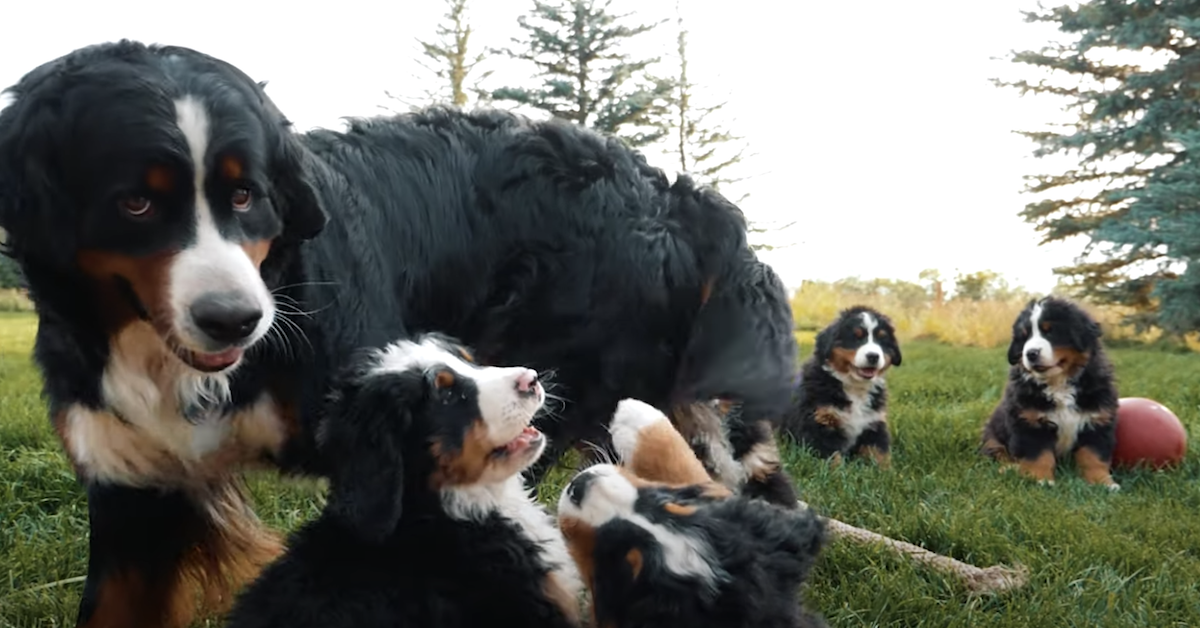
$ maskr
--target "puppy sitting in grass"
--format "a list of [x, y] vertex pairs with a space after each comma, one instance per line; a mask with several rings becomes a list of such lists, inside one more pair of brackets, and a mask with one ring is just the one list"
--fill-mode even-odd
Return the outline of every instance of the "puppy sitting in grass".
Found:
[[782, 430], [798, 443], [814, 450], [820, 456], [839, 463], [845, 456], [860, 455], [872, 458], [883, 468], [891, 467], [890, 432], [887, 421], [888, 394], [885, 376], [890, 367], [901, 365], [902, 356], [891, 320], [880, 312], [863, 305], [843, 310], [835, 321], [818, 334], [813, 354], [803, 365], [792, 405], [782, 422]]

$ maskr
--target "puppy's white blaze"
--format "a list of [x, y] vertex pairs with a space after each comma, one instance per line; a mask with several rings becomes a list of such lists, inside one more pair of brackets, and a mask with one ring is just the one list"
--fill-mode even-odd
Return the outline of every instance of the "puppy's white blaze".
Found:
[[[1029, 338], [1023, 346], [1021, 359], [1026, 369], [1031, 369], [1035, 366], [1053, 364], [1053, 348], [1050, 342], [1041, 334], [1040, 325], [1040, 319], [1043, 313], [1043, 305], [1039, 302], [1034, 305], [1030, 317], [1031, 333]], [[1040, 353], [1038, 363], [1030, 362], [1026, 354], [1032, 349], [1038, 349]]]
[[697, 577], [702, 580], [707, 587], [713, 587], [718, 579], [717, 574], [707, 558], [711, 551], [706, 541], [700, 538], [678, 533], [653, 523], [633, 510], [639, 494], [636, 489], [612, 464], [597, 464], [582, 472], [596, 476], [588, 486], [579, 506], [573, 504], [566, 488], [560, 496], [558, 511], [560, 517], [566, 516], [581, 520], [595, 529], [616, 518], [635, 524], [651, 534], [664, 552], [664, 566], [677, 575]]
[[659, 421], [669, 422], [668, 418], [656, 408], [642, 401], [630, 398], [619, 402], [610, 425], [611, 438], [618, 457], [623, 462], [629, 462], [637, 446], [640, 430]]
[[205, 194], [206, 162], [209, 140], [209, 118], [203, 103], [192, 95], [175, 101], [176, 123], [187, 143], [194, 169], [195, 242], [176, 256], [168, 274], [168, 291], [171, 309], [175, 317], [175, 329], [179, 330], [182, 341], [190, 348], [208, 352], [215, 349], [202, 340], [205, 336], [192, 321], [188, 308], [196, 298], [207, 292], [235, 292], [243, 295], [257, 304], [263, 313], [255, 329], [243, 344], [250, 346], [262, 338], [273, 323], [275, 312], [274, 301], [249, 255], [237, 243], [226, 240], [217, 228], [208, 199]]
[[[854, 363], [857, 368], [876, 368], [883, 365], [884, 352], [881, 346], [875, 341], [874, 332], [878, 326], [878, 322], [874, 316], [867, 312], [862, 312], [860, 316], [867, 331], [867, 342], [856, 351]], [[869, 353], [877, 353], [880, 360], [873, 365], [867, 361], [866, 356]]]
[[540, 408], [545, 399], [543, 390], [540, 386], [535, 397], [523, 397], [517, 393], [517, 381], [523, 375], [533, 370], [522, 367], [483, 367], [466, 362], [461, 356], [447, 350], [430, 337], [419, 343], [406, 340], [390, 344], [379, 353], [375, 372], [400, 372], [413, 368], [428, 368], [435, 365], [445, 364], [460, 377], [473, 381], [478, 391], [478, 403], [481, 415], [490, 436], [501, 439], [514, 438], [528, 425], [531, 418]]

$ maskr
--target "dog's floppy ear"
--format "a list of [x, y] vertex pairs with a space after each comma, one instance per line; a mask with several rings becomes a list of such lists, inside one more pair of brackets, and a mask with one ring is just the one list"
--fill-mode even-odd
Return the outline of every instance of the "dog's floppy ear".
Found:
[[892, 366], [900, 366], [902, 361], [902, 356], [898, 341], [893, 333], [889, 341], [886, 346], [886, 350], [889, 355]]
[[8, 94], [14, 97], [13, 102], [0, 111], [0, 228], [5, 231], [3, 250], [23, 263], [31, 257], [56, 264], [64, 264], [69, 258], [68, 253], [73, 250], [73, 229], [63, 225], [71, 225], [73, 211], [55, 174], [59, 170], [52, 161], [53, 152], [62, 132], [62, 125], [56, 113], [57, 109], [48, 105], [42, 96], [45, 84], [52, 82], [51, 69], [44, 66], [30, 73]]
[[422, 402], [424, 392], [422, 379], [402, 373], [349, 377], [335, 385], [335, 392], [330, 395], [318, 433], [319, 454], [330, 475], [329, 512], [366, 542], [381, 542], [391, 534], [401, 518], [405, 476], [404, 472], [403, 441], [411, 423], [414, 406]]
[[836, 327], [829, 326], [819, 332], [816, 338], [814, 352], [815, 355], [822, 360], [828, 360], [831, 356], [834, 343], [834, 336], [836, 332]]
[[289, 124], [283, 121], [278, 131], [280, 135], [276, 144], [273, 159], [273, 171], [272, 178], [275, 184], [275, 202], [280, 211], [284, 225], [284, 236], [296, 240], [305, 240], [313, 238], [323, 230], [328, 218], [314, 187], [312, 169], [319, 166], [311, 163], [299, 141], [291, 132]]
[[1010, 365], [1015, 365], [1021, 361], [1023, 347], [1026, 340], [1023, 336], [1019, 334], [1016, 328], [1014, 328], [1011, 342], [1007, 354], [1007, 358]]

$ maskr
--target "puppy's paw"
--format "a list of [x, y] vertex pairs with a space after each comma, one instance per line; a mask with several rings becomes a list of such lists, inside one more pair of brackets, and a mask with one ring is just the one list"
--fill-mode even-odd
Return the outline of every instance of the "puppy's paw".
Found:
[[614, 448], [621, 462], [629, 462], [637, 448], [644, 429], [660, 424], [670, 430], [674, 429], [666, 415], [654, 407], [639, 400], [630, 398], [620, 401], [614, 414], [610, 426], [610, 431]]

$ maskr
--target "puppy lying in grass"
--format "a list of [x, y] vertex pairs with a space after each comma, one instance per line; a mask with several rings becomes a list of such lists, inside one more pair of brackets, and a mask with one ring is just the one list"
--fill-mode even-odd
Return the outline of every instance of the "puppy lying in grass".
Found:
[[692, 450], [663, 413], [640, 401], [628, 399], [620, 403], [610, 426], [618, 464], [597, 464], [577, 474], [562, 492], [558, 506], [559, 526], [592, 599], [593, 625], [616, 628], [687, 626], [691, 628], [814, 628], [826, 625], [823, 620], [803, 609], [799, 591], [825, 541], [825, 524], [808, 508], [793, 509], [731, 493], [725, 486], [713, 482]]

